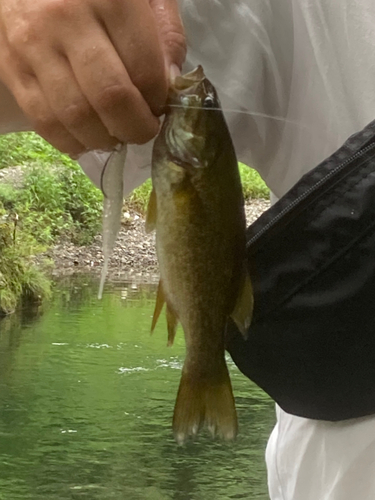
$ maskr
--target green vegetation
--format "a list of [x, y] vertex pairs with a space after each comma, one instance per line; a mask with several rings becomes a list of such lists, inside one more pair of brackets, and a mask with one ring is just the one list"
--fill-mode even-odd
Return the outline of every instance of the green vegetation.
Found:
[[[0, 137], [0, 169], [17, 166], [26, 166], [22, 179], [22, 189], [16, 188], [9, 184], [0, 184], [0, 313], [14, 310], [16, 303], [22, 298], [38, 298], [49, 295], [48, 282], [38, 270], [31, 264], [32, 257], [62, 239], [66, 239], [80, 245], [89, 244], [101, 228], [102, 194], [83, 173], [78, 164], [67, 156], [60, 153], [34, 133], [20, 133]], [[269, 191], [256, 171], [240, 163], [240, 170], [245, 199], [268, 197]], [[131, 194], [125, 202], [126, 208], [145, 212], [151, 190], [151, 181], [148, 180]]]
[[0, 314], [8, 314], [14, 311], [18, 304], [24, 302], [34, 302], [50, 296], [50, 282], [45, 276], [31, 261], [32, 255], [43, 250], [42, 246], [38, 245], [34, 237], [27, 232], [18, 227], [18, 219], [16, 214], [4, 209], [4, 205], [0, 202]]
[[[245, 200], [264, 198], [269, 199], [269, 190], [259, 174], [253, 169], [244, 164], [240, 163], [239, 167]], [[134, 191], [126, 200], [126, 205], [130, 208], [136, 209], [142, 213], [146, 211], [147, 206], [152, 187], [151, 180], [147, 180], [144, 184]]]
[[0, 169], [8, 167], [12, 167], [18, 165], [27, 165], [37, 163], [40, 165], [50, 165], [52, 164], [70, 166], [77, 164], [67, 156], [59, 152], [38, 135], [31, 132], [25, 132], [27, 133], [9, 134], [4, 136], [0, 136]]
[[239, 166], [242, 184], [243, 188], [244, 196], [246, 200], [257, 198], [263, 198], [268, 199], [270, 192], [268, 188], [256, 170], [244, 164], [240, 163]]
[[33, 133], [24, 134], [14, 134], [0, 138], [0, 168], [27, 165], [22, 180], [22, 189], [18, 189], [9, 184], [0, 184], [0, 313], [8, 313], [14, 310], [16, 304], [23, 300], [39, 300], [49, 295], [49, 282], [44, 275], [32, 262], [32, 257], [42, 252], [59, 239], [67, 239], [81, 245], [90, 243], [101, 227], [102, 194], [83, 173], [78, 164], [65, 155], [59, 153], [42, 139]]

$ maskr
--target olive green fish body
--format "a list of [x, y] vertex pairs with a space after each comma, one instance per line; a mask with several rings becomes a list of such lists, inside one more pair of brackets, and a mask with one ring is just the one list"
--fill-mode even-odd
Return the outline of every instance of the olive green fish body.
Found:
[[[227, 439], [233, 438], [238, 430], [233, 396], [225, 360], [224, 334], [227, 320], [234, 310], [245, 283], [245, 221], [243, 197], [235, 152], [222, 112], [204, 109], [204, 100], [209, 96], [216, 108], [219, 104], [215, 90], [199, 68], [192, 76], [201, 71], [198, 83], [193, 84], [185, 77], [188, 88], [171, 95], [170, 101], [175, 102], [177, 98], [184, 104], [185, 93], [189, 92], [183, 108], [170, 108], [154, 147], [152, 171], [157, 253], [160, 271], [163, 299], [167, 304], [167, 313], [169, 328], [169, 339], [173, 341], [176, 326], [171, 324], [171, 318], [179, 319], [185, 334], [187, 353], [174, 415], [174, 432], [178, 441], [182, 442], [189, 436], [197, 433], [202, 424], [206, 424], [212, 433]], [[192, 101], [198, 104], [190, 110]]]

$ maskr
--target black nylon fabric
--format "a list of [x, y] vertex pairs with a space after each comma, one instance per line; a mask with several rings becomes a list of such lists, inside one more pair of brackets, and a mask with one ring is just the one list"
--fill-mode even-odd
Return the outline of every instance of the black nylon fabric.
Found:
[[241, 371], [261, 387], [288, 413], [309, 418], [335, 421], [375, 414], [375, 121], [359, 133], [354, 135], [337, 152], [306, 175], [280, 200], [248, 228], [248, 266], [254, 289], [255, 308], [253, 321], [245, 342], [232, 322], [228, 325], [230, 341], [228, 349], [234, 361]]

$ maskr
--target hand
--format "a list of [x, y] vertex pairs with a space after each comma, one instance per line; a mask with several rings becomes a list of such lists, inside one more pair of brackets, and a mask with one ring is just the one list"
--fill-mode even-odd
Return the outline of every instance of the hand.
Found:
[[185, 56], [185, 39], [175, 0], [0, 0], [0, 78], [12, 93], [21, 109], [37, 132], [57, 148], [72, 155], [76, 155], [88, 149], [107, 149], [122, 141], [133, 143], [145, 143], [158, 132], [159, 122], [158, 117], [165, 102], [168, 86], [168, 70], [171, 65], [181, 66]]

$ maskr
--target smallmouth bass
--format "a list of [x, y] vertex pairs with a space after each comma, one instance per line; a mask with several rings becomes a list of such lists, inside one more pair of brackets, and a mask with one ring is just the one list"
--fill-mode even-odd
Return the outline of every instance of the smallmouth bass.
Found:
[[146, 225], [148, 233], [156, 228], [156, 248], [160, 271], [160, 280], [151, 331], [155, 328], [156, 323], [165, 302], [168, 328], [168, 345], [173, 343], [178, 323], [183, 327], [186, 343], [186, 356], [174, 411], [173, 429], [176, 440], [181, 444], [190, 436], [195, 436], [204, 424], [211, 433], [225, 439], [233, 439], [237, 433], [237, 417], [230, 379], [225, 360], [225, 329], [229, 316], [233, 318], [241, 332], [245, 335], [251, 320], [253, 305], [253, 294], [245, 263], [245, 232], [246, 226], [243, 195], [235, 152], [215, 88], [204, 75], [204, 70], [200, 66], [193, 71], [176, 79], [169, 94], [165, 119], [154, 145], [152, 161], [152, 177], [153, 189], [149, 203]]

